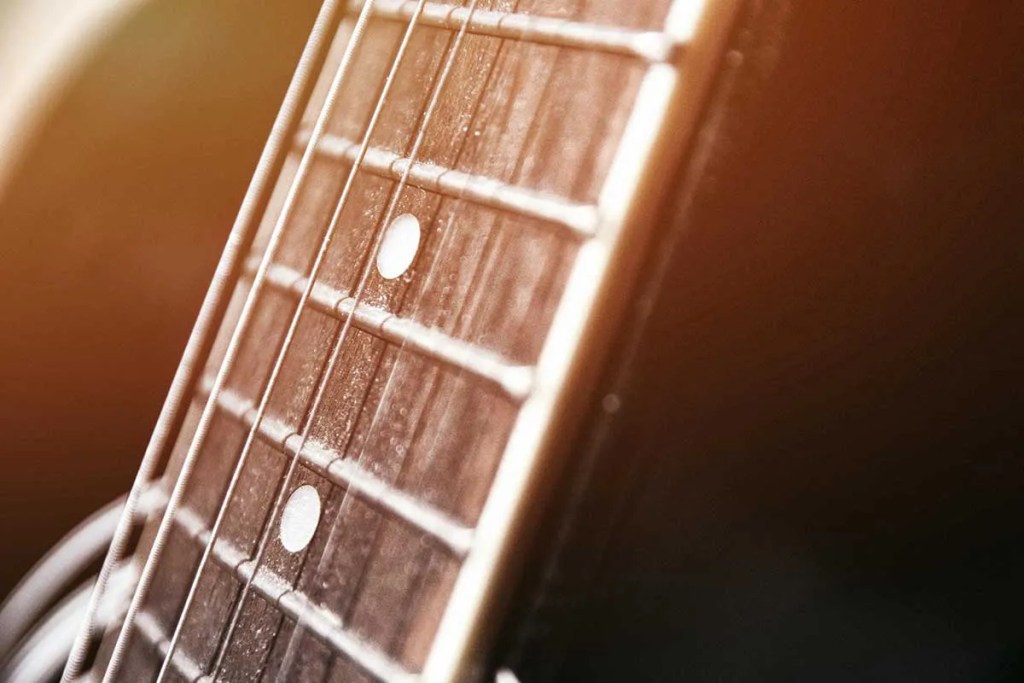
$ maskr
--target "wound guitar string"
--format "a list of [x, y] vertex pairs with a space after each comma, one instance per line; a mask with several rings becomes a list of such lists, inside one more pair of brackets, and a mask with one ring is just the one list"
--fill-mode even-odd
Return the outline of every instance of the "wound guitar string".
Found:
[[[334, 344], [326, 369], [321, 378], [296, 450], [291, 459], [278, 495], [272, 506], [260, 540], [253, 567], [236, 602], [222, 645], [212, 670], [215, 677], [220, 671], [223, 660], [254, 577], [259, 569], [269, 538], [295, 474], [296, 469], [322, 402], [327, 386], [340, 356], [340, 351], [351, 329], [352, 317], [348, 316]], [[461, 27], [448, 51], [444, 67], [433, 89], [430, 102], [421, 117], [421, 122], [409, 155], [412, 160], [416, 160], [428, 126], [463, 40], [467, 23], [479, 0], [471, 0], [466, 22]], [[363, 297], [385, 231], [390, 224], [395, 209], [408, 180], [411, 163], [406, 169], [394, 190], [373, 242], [366, 255], [356, 292], [354, 306], [358, 307]], [[392, 80], [401, 62], [401, 57], [415, 27], [419, 12], [413, 16], [385, 87], [364, 140], [364, 146], [368, 145], [374, 126], [388, 94]], [[344, 193], [332, 219], [332, 227], [338, 222], [345, 202]], [[320, 256], [324, 255], [329, 240], [325, 239]], [[353, 178], [358, 167], [353, 167], [349, 177]], [[310, 274], [310, 288], [315, 275]], [[226, 497], [223, 506], [227, 505]]]
[[[163, 680], [167, 674], [174, 651], [180, 639], [188, 612], [193, 602], [202, 575], [216, 542], [231, 500], [277, 381], [282, 367], [326, 254], [337, 228], [342, 210], [347, 204], [355, 178], [391, 89], [394, 79], [416, 27], [419, 15], [426, 0], [419, 0], [417, 8], [409, 22], [363, 137], [358, 155], [350, 170], [333, 215], [320, 245], [304, 289], [291, 320], [280, 350], [260, 400], [256, 415], [223, 498], [197, 570], [191, 583], [184, 607], [181, 612], [157, 681]], [[229, 628], [229, 636], [236, 623], [242, 602], [256, 573], [254, 568], [247, 577], [245, 587], [233, 613]], [[364, 25], [372, 11], [372, 0], [365, 4], [360, 14], [359, 23]], [[345, 321], [338, 343], [347, 335], [351, 325], [351, 317]], [[314, 143], [319, 141], [319, 136], [314, 136], [306, 153], [315, 154]], [[226, 647], [222, 648], [213, 669], [218, 670]], [[289, 465], [289, 479], [294, 471], [298, 456]], [[366, 280], [364, 275], [356, 299], [360, 299]], [[261, 543], [256, 561], [257, 565], [266, 543]], [[355, 51], [346, 49], [346, 57]], [[216, 398], [211, 391], [211, 399], [215, 402]], [[282, 494], [286, 489], [286, 485], [281, 487]], [[324, 120], [328, 113], [326, 106]]]

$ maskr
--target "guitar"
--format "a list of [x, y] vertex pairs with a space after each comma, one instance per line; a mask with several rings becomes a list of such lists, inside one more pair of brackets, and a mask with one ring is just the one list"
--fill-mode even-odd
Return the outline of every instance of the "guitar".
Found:
[[[362, 681], [567, 680], [578, 676], [651, 679], [673, 670], [608, 652], [624, 634], [636, 654], [641, 636], [577, 622], [606, 605], [630, 605], [601, 592], [632, 589], [625, 577], [663, 587], [643, 559], [614, 557], [617, 549], [672, 543], [675, 537], [632, 524], [639, 481], [662, 497], [674, 489], [650, 484], [660, 473], [659, 456], [630, 458], [628, 434], [650, 452], [657, 416], [671, 420], [676, 374], [661, 384], [647, 354], [658, 334], [671, 336], [679, 302], [667, 296], [697, 195], [715, 178], [710, 160], [728, 143], [729, 124], [750, 114], [734, 101], [742, 75], [765, 67], [785, 13], [778, 5], [736, 0], [518, 3], [469, 0], [459, 7], [420, 0], [367, 0], [354, 6], [328, 0], [323, 7], [242, 207], [93, 589], [81, 593], [84, 616], [62, 680], [303, 680]], [[635, 594], [675, 601], [670, 594], [637, 585]], [[672, 651], [654, 637], [660, 658]], [[587, 655], [567, 664], [575, 647]]]

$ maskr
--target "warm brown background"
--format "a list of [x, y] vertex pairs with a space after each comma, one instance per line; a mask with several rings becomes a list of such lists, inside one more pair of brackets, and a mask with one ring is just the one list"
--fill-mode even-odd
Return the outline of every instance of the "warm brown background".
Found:
[[227, 1], [157, 0], [148, 3], [85, 67], [46, 122], [0, 211], [0, 465], [0, 533], [5, 540], [0, 567], [0, 597], [50, 545], [86, 514], [128, 489], [213, 269], [319, 4], [318, 0]]

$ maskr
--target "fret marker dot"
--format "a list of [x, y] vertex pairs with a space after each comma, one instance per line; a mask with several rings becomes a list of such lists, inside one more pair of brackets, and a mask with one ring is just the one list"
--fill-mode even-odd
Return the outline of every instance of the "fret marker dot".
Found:
[[387, 229], [383, 237], [377, 259], [377, 268], [380, 275], [386, 279], [394, 279], [405, 273], [411, 265], [418, 251], [421, 234], [419, 221], [412, 214], [403, 214], [394, 219]]
[[280, 539], [284, 548], [292, 553], [299, 552], [307, 546], [312, 539], [319, 522], [321, 511], [321, 502], [317, 489], [310, 485], [303, 485], [295, 490], [289, 498], [281, 515], [280, 526]]

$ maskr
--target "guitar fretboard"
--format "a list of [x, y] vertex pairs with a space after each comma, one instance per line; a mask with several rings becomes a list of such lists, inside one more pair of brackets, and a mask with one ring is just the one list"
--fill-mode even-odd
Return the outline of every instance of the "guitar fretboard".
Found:
[[[457, 5], [396, 0], [349, 7], [301, 120], [161, 477], [148, 485], [168, 503], [145, 524], [133, 556], [122, 559], [144, 577], [126, 618], [107, 632], [92, 670], [124, 680], [404, 681], [461, 675], [481, 632], [493, 627], [494, 585], [511, 553], [514, 533], [565, 394], [579, 340], [592, 326], [595, 302], [644, 175], [649, 145], [672, 90], [698, 3], [666, 0], [484, 0]], [[286, 519], [294, 492], [307, 486], [321, 506]], [[388, 237], [399, 221], [419, 225], [417, 238]]]

